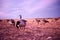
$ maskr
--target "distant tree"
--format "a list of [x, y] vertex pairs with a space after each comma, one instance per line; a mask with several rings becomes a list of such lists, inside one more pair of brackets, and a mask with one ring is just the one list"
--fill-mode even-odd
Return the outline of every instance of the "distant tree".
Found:
[[35, 18], [36, 21], [39, 25], [40, 19], [37, 19]]
[[50, 21], [48, 21], [44, 19], [43, 18], [43, 22], [48, 23]]
[[0, 19], [0, 22], [4, 21]]

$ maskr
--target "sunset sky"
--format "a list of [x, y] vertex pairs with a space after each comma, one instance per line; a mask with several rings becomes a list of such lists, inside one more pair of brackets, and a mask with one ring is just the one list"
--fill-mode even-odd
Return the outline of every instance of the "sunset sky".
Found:
[[17, 18], [19, 18], [20, 13], [23, 17], [24, 18], [47, 18], [51, 17], [49, 18], [56, 17], [60, 17], [60, 0], [0, 0], [0, 19], [3, 18], [14, 18], [12, 19]]

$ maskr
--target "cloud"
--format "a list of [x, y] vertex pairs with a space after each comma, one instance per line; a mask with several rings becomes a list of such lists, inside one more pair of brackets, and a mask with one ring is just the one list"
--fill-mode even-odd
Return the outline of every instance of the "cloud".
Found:
[[[13, 18], [19, 17], [17, 16], [20, 14], [22, 14], [24, 18], [26, 17], [30, 18], [30, 17], [34, 18], [32, 17], [42, 17], [40, 16], [41, 14], [43, 18], [44, 16], [45, 18], [47, 14], [51, 14], [49, 13], [55, 14], [53, 13], [57, 14], [57, 12], [56, 10], [58, 10], [57, 7], [58, 9], [58, 4], [57, 6], [55, 5], [57, 1], [58, 0], [3, 0], [3, 6], [1, 11], [5, 13], [3, 14], [7, 14], [4, 16], [7, 16], [9, 18], [8, 16], [13, 17], [11, 16], [15, 16]], [[47, 17], [49, 17], [49, 15], [47, 16]], [[55, 10], [56, 12], [54, 12]], [[45, 16], [43, 15], [45, 14]], [[51, 10], [52, 10], [52, 11], [51, 12]], [[2, 14], [2, 16], [3, 16], [3, 15]], [[31, 17], [31, 15], [32, 15], [32, 16]], [[50, 15], [50, 16], [51, 16], [52, 15]]]

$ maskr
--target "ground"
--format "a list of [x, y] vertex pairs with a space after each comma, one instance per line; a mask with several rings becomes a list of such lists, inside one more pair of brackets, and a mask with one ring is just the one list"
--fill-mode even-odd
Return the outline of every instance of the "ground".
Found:
[[[24, 29], [18, 29], [14, 26], [7, 23], [0, 23], [0, 40], [60, 40], [60, 19], [56, 21], [53, 20], [51, 23], [51, 20], [49, 18], [49, 23], [39, 22], [39, 26], [38, 23], [34, 21], [33, 23], [30, 19], [27, 23], [27, 26], [26, 26], [24, 31], [21, 31]], [[30, 23], [30, 24], [29, 25], [29, 23]], [[34, 24], [31, 24], [32, 23]]]

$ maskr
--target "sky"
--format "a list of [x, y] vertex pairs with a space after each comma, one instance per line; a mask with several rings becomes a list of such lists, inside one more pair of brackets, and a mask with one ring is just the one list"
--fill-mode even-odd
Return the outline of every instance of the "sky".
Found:
[[19, 18], [19, 15], [22, 15], [23, 18], [51, 18], [60, 17], [60, 0], [0, 0], [0, 19], [5, 18], [14, 18], [12, 19], [17, 18]]

